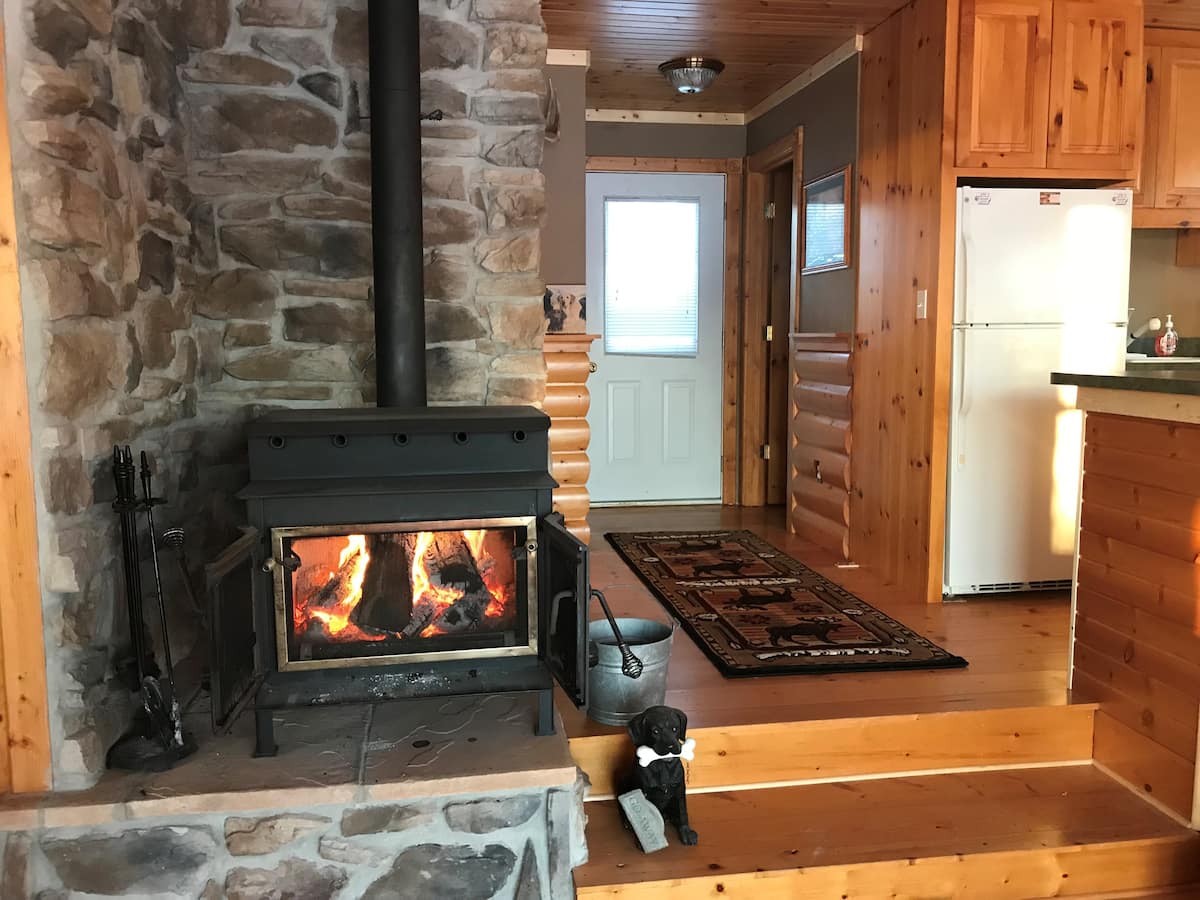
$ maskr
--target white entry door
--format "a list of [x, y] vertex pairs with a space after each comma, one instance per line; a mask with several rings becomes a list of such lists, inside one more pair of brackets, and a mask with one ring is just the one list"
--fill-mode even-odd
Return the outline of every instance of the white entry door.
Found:
[[597, 371], [591, 380], [591, 474], [588, 487], [594, 502], [720, 501], [724, 236], [724, 175], [592, 173], [587, 176], [587, 268], [589, 296], [588, 329], [602, 335], [593, 348]]

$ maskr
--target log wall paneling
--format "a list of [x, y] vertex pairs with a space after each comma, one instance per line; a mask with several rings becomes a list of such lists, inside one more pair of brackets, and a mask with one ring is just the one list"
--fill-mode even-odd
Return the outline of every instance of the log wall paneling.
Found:
[[554, 509], [562, 514], [568, 530], [585, 543], [590, 542], [590, 527], [587, 519], [590, 506], [590, 498], [587, 485], [590, 472], [589, 450], [590, 434], [587, 418], [590, 402], [587, 380], [591, 372], [590, 348], [597, 335], [555, 334], [545, 336], [544, 351], [547, 369], [547, 387], [543, 409], [551, 418], [550, 438], [552, 475], [559, 484], [553, 493]]
[[[954, 117], [943, 98], [953, 95], [957, 58], [948, 59], [947, 37], [958, 33], [957, 2], [915, 0], [865, 37], [860, 88], [859, 203], [859, 277], [853, 362], [850, 557], [917, 599], [940, 599], [945, 496], [946, 436], [948, 416], [950, 307], [953, 295]], [[917, 319], [917, 290], [927, 290], [927, 319]]]
[[787, 519], [790, 531], [849, 558], [851, 414], [851, 339], [849, 335], [813, 335], [793, 334], [790, 338], [790, 379]]
[[[0, 65], [0, 299], [0, 420], [5, 424], [0, 434], [0, 792], [35, 792], [49, 788], [51, 760], [34, 486], [31, 464], [32, 445], [23, 341], [11, 159], [6, 102], [6, 72]], [[3, 28], [0, 24], [0, 54], [3, 54]]]
[[1200, 720], [1200, 426], [1088, 413], [1085, 426], [1084, 472], [1072, 676], [1074, 700], [1098, 703], [1095, 760], [1186, 819], [1194, 819], [1198, 724]]

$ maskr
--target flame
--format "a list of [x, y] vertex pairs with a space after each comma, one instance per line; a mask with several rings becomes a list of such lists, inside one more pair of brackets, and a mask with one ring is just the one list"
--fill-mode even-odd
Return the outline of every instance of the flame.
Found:
[[[414, 611], [422, 601], [433, 605], [434, 609], [431, 619], [435, 620], [442, 612], [464, 596], [464, 592], [452, 587], [434, 585], [426, 561], [427, 552], [433, 544], [435, 536], [433, 532], [420, 532], [416, 543], [411, 570], [411, 580]], [[428, 638], [444, 633], [432, 622], [420, 632], [420, 637]]]
[[[296, 627], [303, 632], [318, 624], [316, 638], [338, 643], [401, 640], [404, 634], [363, 629], [352, 621], [355, 610], [362, 601], [366, 574], [371, 560], [366, 535], [347, 535], [338, 556], [336, 568], [325, 570], [325, 587], [329, 587], [340, 577], [344, 583], [343, 593], [332, 606], [326, 606], [328, 599], [317, 600], [321, 592], [315, 589], [306, 596], [298, 593], [293, 597]], [[457, 586], [439, 584], [436, 567], [431, 571], [428, 558], [438, 532], [418, 532], [415, 537], [409, 574], [414, 617], [429, 622], [416, 636], [428, 638], [447, 633], [438, 623], [446, 611], [465, 596], [465, 591]], [[502, 620], [512, 615], [515, 609], [515, 586], [504, 583], [499, 577], [496, 563], [484, 547], [489, 531], [468, 529], [461, 532], [474, 564], [490, 596], [482, 622], [477, 627], [496, 628]], [[332, 539], [318, 538], [312, 540], [323, 541]]]
[[361, 601], [364, 581], [370, 558], [365, 535], [349, 535], [347, 539], [347, 544], [340, 554], [336, 571], [329, 573], [328, 580], [332, 581], [343, 568], [353, 560], [352, 568], [348, 576], [348, 591], [332, 609], [313, 608], [308, 610], [310, 617], [322, 622], [331, 635], [338, 636], [352, 629], [345, 639], [350, 640], [379, 640], [383, 638], [369, 635], [350, 623], [350, 619], [354, 610]]

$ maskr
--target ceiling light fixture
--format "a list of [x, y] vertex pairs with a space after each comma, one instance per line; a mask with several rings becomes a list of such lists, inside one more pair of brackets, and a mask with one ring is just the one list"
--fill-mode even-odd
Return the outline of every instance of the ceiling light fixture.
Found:
[[711, 58], [692, 56], [673, 59], [660, 65], [659, 70], [671, 85], [679, 92], [685, 94], [698, 94], [710, 86], [725, 67], [721, 61]]

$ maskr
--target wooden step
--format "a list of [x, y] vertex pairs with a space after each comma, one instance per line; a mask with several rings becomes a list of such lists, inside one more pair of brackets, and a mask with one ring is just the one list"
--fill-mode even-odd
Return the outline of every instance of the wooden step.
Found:
[[[689, 729], [688, 735], [697, 741], [696, 760], [689, 765], [689, 785], [696, 790], [804, 783], [952, 770], [1041, 765], [1085, 761], [1092, 759], [1094, 705], [968, 710], [939, 713], [865, 717]], [[634, 749], [624, 729], [612, 729], [610, 733], [570, 738], [571, 755], [591, 779], [593, 799], [610, 799], [632, 764]]]
[[662, 898], [753, 898], [757, 900], [864, 900], [887, 897], [994, 900], [1092, 896], [1106, 892], [1145, 890], [1200, 881], [1200, 836], [1171, 820], [1090, 764], [1017, 770], [960, 773], [690, 795], [691, 824], [700, 835], [699, 847], [682, 847], [673, 831], [669, 848], [651, 855], [641, 854], [612, 801], [588, 804], [590, 862], [575, 872], [579, 897]]
[[1140, 889], [1132, 891], [1105, 892], [1084, 897], [1079, 900], [1198, 900], [1200, 896], [1200, 882], [1188, 885], [1149, 890]]

